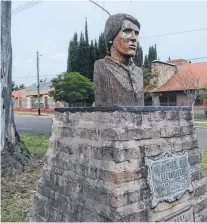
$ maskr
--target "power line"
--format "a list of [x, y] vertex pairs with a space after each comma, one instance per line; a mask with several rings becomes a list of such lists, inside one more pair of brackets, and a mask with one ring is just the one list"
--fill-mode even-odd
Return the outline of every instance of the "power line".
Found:
[[[186, 33], [194, 32], [203, 31], [207, 30], [207, 28], [201, 28], [199, 29], [189, 30], [177, 32], [168, 33], [164, 34], [160, 34], [152, 36], [142, 37], [140, 37], [140, 39], [144, 39], [155, 38], [166, 36], [175, 35]], [[80, 48], [84, 49], [85, 48], [89, 48], [92, 46], [82, 47], [77, 46], [76, 49], [70, 50], [73, 51], [74, 51]], [[105, 44], [101, 44], [103, 45], [99, 45], [101, 46], [105, 46]]]
[[201, 58], [197, 58], [187, 59], [189, 60], [193, 60], [202, 59], [206, 59], [207, 57], [199, 57]]
[[[21, 77], [12, 77], [15, 78], [26, 78], [24, 79], [36, 77], [37, 76], [25, 76], [27, 77], [23, 76]], [[58, 75], [59, 74], [56, 74], [52, 75], [42, 75], [39, 77], [51, 77], [49, 76], [54, 77]]]
[[[191, 61], [192, 60], [205, 59], [207, 58], [207, 56], [203, 56], [205, 57], [201, 57], [188, 59], [187, 60]], [[39, 77], [55, 77], [59, 74], [54, 74], [52, 75], [42, 75]], [[13, 77], [16, 78], [26, 78], [24, 79], [36, 77], [37, 76], [26, 76], [28, 77], [23, 76], [21, 77]]]
[[146, 39], [159, 37], [166, 36], [175, 35], [185, 33], [194, 32], [207, 30], [207, 28], [201, 28], [201, 29], [187, 30], [185, 31], [175, 32], [163, 34], [160, 34], [152, 36], [145, 37], [139, 38], [142, 39]]
[[14, 15], [20, 13], [20, 12], [25, 10], [41, 2], [41, 0], [39, 1], [31, 1], [25, 4], [18, 7], [12, 11], [12, 15]]

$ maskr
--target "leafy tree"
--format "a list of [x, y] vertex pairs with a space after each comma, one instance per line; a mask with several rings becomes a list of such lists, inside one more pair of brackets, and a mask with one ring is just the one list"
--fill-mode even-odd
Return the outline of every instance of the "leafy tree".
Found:
[[19, 86], [14, 84], [16, 83], [13, 81], [12, 82], [12, 91], [15, 91], [26, 87], [25, 86], [24, 84], [20, 84]]
[[187, 97], [190, 104], [191, 104], [192, 108], [193, 120], [194, 118], [194, 106], [197, 99], [205, 95], [207, 85], [202, 88], [200, 88], [200, 81], [199, 77], [195, 74], [193, 70], [189, 69], [188, 71], [182, 72], [182, 71], [178, 69], [177, 76], [178, 77], [177, 80], [182, 88]]
[[20, 84], [19, 87], [19, 89], [25, 88], [25, 85], [24, 84]]
[[51, 80], [52, 84], [52, 88], [56, 89], [55, 90], [50, 92], [50, 96], [52, 96], [53, 97], [55, 101], [63, 101], [68, 103], [73, 102], [75, 102], [81, 100], [86, 100], [92, 94], [93, 90], [93, 84], [90, 80], [79, 73], [75, 72], [67, 73], [68, 72], [63, 72], [63, 73], [59, 75]]
[[12, 81], [12, 91], [17, 90], [17, 86], [16, 86], [14, 81]]

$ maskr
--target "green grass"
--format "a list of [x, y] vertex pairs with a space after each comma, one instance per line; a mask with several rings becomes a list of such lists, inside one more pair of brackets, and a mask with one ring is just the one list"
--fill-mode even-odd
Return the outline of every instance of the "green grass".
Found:
[[22, 133], [24, 134], [20, 134], [21, 140], [23, 140], [27, 148], [32, 152], [43, 152], [43, 153], [47, 151], [48, 147], [48, 141], [50, 136], [49, 134], [45, 134], [29, 133]]
[[207, 152], [202, 152], [202, 162], [204, 169], [204, 170], [207, 176]]
[[[39, 116], [37, 112], [14, 112], [14, 115], [19, 116], [26, 116], [24, 115], [33, 116]], [[41, 116], [50, 116], [55, 114], [49, 113], [41, 113], [40, 117]]]
[[201, 127], [207, 127], [207, 123], [206, 122], [200, 123], [202, 122], [198, 123], [195, 123], [196, 126]]

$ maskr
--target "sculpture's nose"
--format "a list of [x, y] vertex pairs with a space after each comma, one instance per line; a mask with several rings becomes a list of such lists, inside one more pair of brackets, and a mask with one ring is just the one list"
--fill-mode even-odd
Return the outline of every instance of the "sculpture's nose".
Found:
[[137, 38], [135, 32], [136, 31], [132, 31], [130, 40], [136, 41]]

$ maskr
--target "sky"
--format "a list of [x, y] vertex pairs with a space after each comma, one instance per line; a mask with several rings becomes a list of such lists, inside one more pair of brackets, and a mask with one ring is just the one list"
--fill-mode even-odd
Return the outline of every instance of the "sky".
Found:
[[[84, 31], [85, 19], [87, 17], [89, 37], [91, 39], [97, 39], [100, 33], [104, 31], [104, 27], [108, 16], [105, 12], [89, 1], [79, 1], [44, 1], [16, 14], [12, 14], [12, 37], [13, 59], [13, 80], [17, 84], [24, 84], [28, 86], [36, 82], [37, 69], [36, 60], [36, 53], [38, 50], [41, 55], [39, 64], [40, 70], [40, 78], [49, 80], [53, 77], [62, 72], [66, 71], [67, 61], [68, 45], [75, 32], [79, 32]], [[187, 59], [206, 57], [205, 59], [192, 61], [193, 63], [207, 61], [207, 29], [202, 31], [190, 32], [181, 34], [150, 38], [145, 38], [147, 37], [176, 32], [180, 32], [188, 30], [207, 28], [207, 15], [206, 11], [207, 5], [207, 1], [134, 1], [136, 0], [114, 1], [101, 0], [97, 2], [112, 14], [121, 13], [127, 13], [137, 18], [141, 24], [140, 37], [140, 44], [146, 54], [150, 45], [156, 44], [159, 58], [162, 61], [167, 61], [169, 57], [172, 59], [182, 58]], [[27, 1], [12, 1], [12, 11], [18, 7], [27, 3]]]

